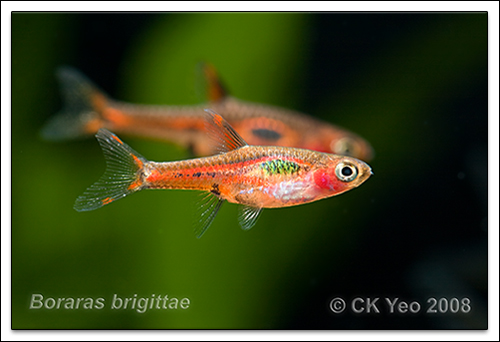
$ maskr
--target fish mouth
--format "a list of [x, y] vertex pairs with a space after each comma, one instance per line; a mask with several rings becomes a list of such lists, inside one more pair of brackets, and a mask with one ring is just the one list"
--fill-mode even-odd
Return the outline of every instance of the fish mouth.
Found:
[[374, 175], [372, 168], [367, 164], [363, 162], [362, 161], [358, 167], [359, 169], [358, 185], [362, 184], [364, 182], [373, 175]]

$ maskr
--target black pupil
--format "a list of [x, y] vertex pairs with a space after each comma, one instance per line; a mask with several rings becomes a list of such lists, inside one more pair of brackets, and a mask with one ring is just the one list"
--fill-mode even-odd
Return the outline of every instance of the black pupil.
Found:
[[347, 177], [352, 175], [353, 173], [352, 169], [349, 167], [345, 167], [343, 168], [342, 168], [341, 172], [343, 176]]

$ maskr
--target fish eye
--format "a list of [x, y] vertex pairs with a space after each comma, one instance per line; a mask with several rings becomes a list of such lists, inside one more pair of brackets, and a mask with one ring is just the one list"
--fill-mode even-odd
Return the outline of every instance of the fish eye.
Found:
[[344, 137], [333, 143], [332, 144], [332, 151], [336, 154], [338, 154], [352, 156], [354, 155], [356, 147], [355, 145], [355, 141], [351, 138], [347, 137]]
[[344, 182], [348, 182], [352, 181], [357, 177], [358, 173], [356, 166], [350, 163], [342, 162], [340, 162], [336, 167], [335, 171], [337, 176], [340, 180]]

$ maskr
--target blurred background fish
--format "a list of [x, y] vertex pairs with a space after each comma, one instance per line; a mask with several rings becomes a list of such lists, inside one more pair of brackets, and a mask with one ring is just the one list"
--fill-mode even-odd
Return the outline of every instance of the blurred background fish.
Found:
[[77, 70], [67, 67], [59, 68], [57, 74], [65, 102], [65, 108], [45, 125], [42, 134], [47, 140], [58, 140], [93, 135], [102, 127], [117, 133], [131, 134], [151, 138], [156, 138], [175, 142], [193, 151], [195, 155], [202, 156], [212, 155], [216, 153], [204, 131], [204, 108], [210, 107], [222, 115], [250, 145], [261, 145], [294, 147], [350, 156], [364, 160], [370, 160], [373, 154], [371, 146], [363, 139], [355, 134], [325, 122], [294, 111], [272, 106], [242, 101], [228, 95], [213, 66], [200, 62], [200, 68], [206, 79], [206, 86], [210, 103], [196, 106], [158, 106], [136, 105], [113, 100], [102, 92]]

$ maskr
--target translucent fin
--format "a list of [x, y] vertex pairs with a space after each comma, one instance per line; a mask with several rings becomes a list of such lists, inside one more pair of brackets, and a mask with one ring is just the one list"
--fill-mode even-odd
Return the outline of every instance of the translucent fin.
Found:
[[86, 190], [83, 195], [78, 197], [74, 205], [74, 209], [78, 211], [87, 211], [97, 209], [116, 200], [124, 197], [143, 188], [142, 175], [143, 166], [147, 160], [120, 140], [117, 136], [105, 129], [100, 129], [96, 135], [104, 154], [106, 161], [106, 170], [103, 176], [95, 183]]
[[213, 65], [208, 63], [203, 62], [199, 64], [199, 69], [203, 75], [205, 92], [209, 101], [212, 102], [218, 102], [223, 100], [228, 96], [226, 89], [218, 75], [217, 71]]
[[247, 206], [240, 206], [239, 209], [239, 218], [238, 216], [239, 223], [243, 230], [248, 230], [252, 228], [256, 223], [259, 217], [262, 210], [262, 208], [259, 208]]
[[83, 75], [75, 69], [68, 67], [62, 67], [57, 70], [57, 77], [60, 83], [60, 87], [64, 102], [64, 109], [50, 119], [41, 130], [41, 135], [44, 139], [54, 141], [75, 138], [95, 134], [100, 127], [99, 123], [100, 119], [99, 111], [100, 111], [99, 105], [105, 106], [105, 102], [106, 96]]
[[210, 109], [205, 109], [206, 115], [205, 127], [207, 131], [213, 140], [219, 153], [222, 153], [237, 149], [244, 146], [247, 146], [247, 144], [243, 139], [232, 127], [227, 121], [214, 111]]
[[224, 200], [220, 198], [214, 194], [209, 193], [200, 201], [200, 208], [199, 221], [195, 225], [195, 233], [198, 238], [202, 238], [201, 237], [209, 227], [215, 218]]

